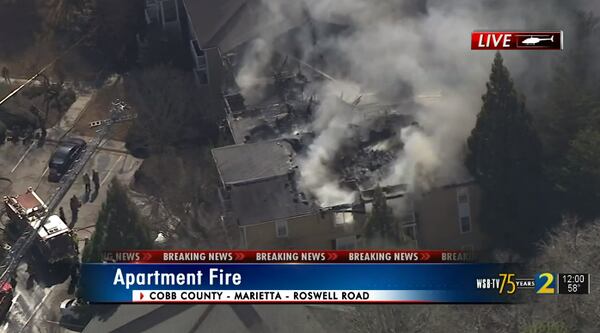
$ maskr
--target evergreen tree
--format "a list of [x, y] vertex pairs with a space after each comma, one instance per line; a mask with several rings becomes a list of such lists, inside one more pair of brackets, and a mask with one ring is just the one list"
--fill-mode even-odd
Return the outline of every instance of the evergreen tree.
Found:
[[366, 234], [369, 239], [377, 242], [381, 241], [385, 243], [393, 236], [393, 222], [394, 222], [392, 210], [387, 205], [386, 199], [381, 187], [379, 185], [374, 189], [372, 208], [367, 224]]
[[600, 130], [594, 129], [587, 129], [579, 132], [571, 144], [565, 159], [564, 166], [560, 169], [559, 188], [563, 193], [569, 211], [576, 214], [584, 219], [590, 219], [600, 216]]
[[147, 249], [152, 247], [152, 241], [148, 228], [141, 219], [139, 213], [134, 205], [128, 197], [126, 191], [120, 183], [115, 179], [112, 182], [108, 190], [106, 199], [101, 208], [96, 224], [96, 229], [90, 240], [84, 248], [83, 257], [83, 262], [98, 262], [102, 261], [102, 251], [121, 249]]
[[541, 144], [532, 124], [531, 117], [526, 111], [523, 99], [518, 96], [508, 70], [504, 65], [501, 55], [497, 53], [493, 63], [486, 94], [482, 97], [483, 105], [474, 128], [467, 142], [468, 152], [466, 159], [466, 166], [482, 188], [482, 227], [496, 246], [524, 250], [532, 239], [530, 237], [543, 230], [535, 224], [539, 220], [540, 202], [542, 190]]
[[600, 83], [600, 68], [597, 64], [597, 58], [600, 54], [600, 47], [599, 18], [590, 13], [579, 13], [574, 24], [573, 42], [577, 47], [568, 49], [556, 64], [552, 83], [548, 92], [548, 99], [547, 111], [543, 114], [542, 129], [545, 149], [550, 162], [559, 164], [570, 147], [570, 143], [581, 129], [600, 125], [600, 94], [597, 88]]

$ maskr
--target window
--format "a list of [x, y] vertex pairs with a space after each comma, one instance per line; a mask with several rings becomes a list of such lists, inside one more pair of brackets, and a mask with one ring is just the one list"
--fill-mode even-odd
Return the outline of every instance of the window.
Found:
[[469, 216], [465, 216], [460, 218], [460, 229], [461, 233], [467, 233], [471, 231], [471, 223], [470, 218]]
[[334, 214], [335, 220], [335, 224], [338, 225], [350, 224], [354, 222], [354, 220], [352, 212], [339, 212]]
[[416, 238], [416, 225], [414, 224], [410, 224], [412, 225], [408, 225], [402, 226], [402, 230], [405, 236], [406, 236], [410, 239], [415, 240]]
[[338, 250], [348, 250], [355, 249], [356, 247], [357, 240], [356, 236], [351, 236], [343, 237], [335, 239], [335, 249]]
[[170, 22], [176, 20], [178, 15], [177, 14], [177, 4], [172, 0], [167, 0], [169, 1], [165, 1], [161, 2], [163, 13], [164, 21], [166, 22]]
[[198, 41], [196, 40], [192, 40], [191, 42], [196, 56], [204, 56], [204, 53], [200, 47]]
[[458, 204], [466, 204], [469, 202], [469, 198], [467, 189], [466, 188], [462, 188], [458, 190], [457, 191]]
[[288, 228], [287, 221], [285, 220], [281, 221], [276, 221], [276, 234], [277, 238], [284, 238], [288, 236]]

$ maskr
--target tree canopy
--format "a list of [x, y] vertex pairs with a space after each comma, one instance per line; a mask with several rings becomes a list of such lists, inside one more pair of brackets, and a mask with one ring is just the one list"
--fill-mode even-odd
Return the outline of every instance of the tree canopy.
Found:
[[393, 237], [394, 227], [393, 229], [394, 218], [393, 213], [390, 207], [388, 207], [386, 198], [379, 184], [374, 190], [372, 206], [372, 210], [368, 218], [366, 230], [366, 235], [370, 242], [375, 243], [383, 242], [383, 245], [387, 244]]
[[205, 143], [215, 139], [218, 133], [216, 116], [206, 100], [200, 96], [191, 74], [166, 65], [159, 65], [145, 70], [132, 73], [126, 82], [127, 98], [139, 107], [135, 110], [138, 115], [128, 134], [127, 148], [135, 152], [141, 146], [152, 152], [163, 152], [166, 147], [181, 145], [187, 143]]
[[153, 242], [147, 225], [141, 220], [139, 212], [129, 198], [125, 189], [115, 178], [111, 184], [107, 192], [107, 197], [99, 213], [96, 224], [96, 228], [91, 238], [84, 248], [83, 257], [83, 262], [98, 262], [102, 261], [102, 251], [121, 249], [147, 249], [152, 247]]
[[600, 81], [600, 67], [596, 59], [600, 52], [600, 41], [599, 18], [590, 13], [579, 13], [574, 27], [573, 42], [577, 47], [565, 49], [563, 56], [556, 61], [554, 75], [547, 93], [547, 104], [543, 116], [541, 126], [547, 155], [551, 163], [561, 159], [569, 148], [570, 143], [580, 130], [587, 127], [600, 127], [600, 95], [598, 88]]
[[562, 192], [566, 200], [568, 209], [572, 212], [577, 213], [581, 218], [590, 219], [600, 215], [600, 130], [589, 128], [579, 132], [571, 142], [561, 169], [558, 182], [559, 188]]
[[[600, 291], [600, 285], [592, 283], [590, 294], [579, 297], [542, 297], [533, 293], [525, 293], [524, 304], [516, 305], [415, 305], [364, 305], [356, 306], [355, 310], [347, 314], [347, 319], [340, 322], [349, 324], [347, 332], [413, 332], [446, 333], [479, 332], [499, 333], [509, 332], [534, 333], [596, 332], [600, 319], [596, 294]], [[597, 254], [600, 248], [597, 240], [600, 236], [600, 221], [582, 226], [567, 221], [549, 233], [539, 248], [539, 253], [524, 266], [529, 273], [542, 272], [550, 269], [554, 271], [585, 272], [593, 276], [600, 274], [600, 265], [597, 259]]]
[[584, 221], [591, 221], [600, 214], [598, 193], [600, 193], [600, 184], [597, 171], [600, 160], [597, 134], [600, 127], [600, 91], [597, 87], [600, 83], [600, 66], [596, 60], [600, 54], [600, 19], [593, 14], [580, 12], [576, 17], [573, 36], [576, 48], [567, 48], [554, 65], [555, 71], [547, 95], [545, 109], [540, 122], [545, 154], [545, 168], [554, 187], [552, 193], [555, 207], [563, 214], [577, 215]]
[[533, 127], [531, 118], [525, 107], [524, 99], [517, 94], [508, 69], [504, 66], [502, 56], [498, 52], [494, 59], [486, 93], [482, 96], [483, 104], [481, 110], [477, 117], [476, 125], [467, 141], [468, 150], [465, 163], [468, 169], [478, 182], [482, 189], [482, 227], [496, 246], [518, 248], [525, 246], [533, 232], [539, 231], [535, 222], [539, 220], [540, 204], [543, 183], [541, 153], [541, 143]]

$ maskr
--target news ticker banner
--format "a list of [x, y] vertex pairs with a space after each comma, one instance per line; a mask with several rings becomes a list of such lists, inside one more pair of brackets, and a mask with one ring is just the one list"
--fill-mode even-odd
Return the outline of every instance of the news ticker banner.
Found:
[[564, 45], [563, 31], [521, 31], [517, 32], [513, 31], [474, 31], [471, 35], [471, 49], [474, 50], [562, 50]]
[[[449, 264], [421, 263], [256, 263], [103, 263], [82, 265], [80, 285], [84, 299], [94, 303], [326, 303], [509, 303], [517, 301], [520, 289], [540, 289], [545, 293], [555, 293], [559, 291], [559, 276], [549, 273], [552, 279], [539, 273], [533, 278], [519, 278], [515, 265], [499, 264], [455, 263]], [[564, 292], [583, 293], [589, 289], [589, 275], [577, 274], [570, 283], [578, 286], [565, 287]]]
[[449, 250], [354, 250], [350, 251], [312, 250], [270, 250], [266, 251], [256, 250], [232, 250], [228, 251], [218, 250], [141, 250], [137, 251], [127, 250], [113, 251], [104, 253], [104, 261], [122, 263], [452, 263], [471, 262], [476, 257], [473, 252]]

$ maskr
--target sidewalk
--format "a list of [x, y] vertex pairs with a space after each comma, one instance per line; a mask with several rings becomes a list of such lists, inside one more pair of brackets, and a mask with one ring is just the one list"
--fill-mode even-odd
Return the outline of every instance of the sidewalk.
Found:
[[93, 98], [96, 92], [94, 90], [91, 94], [79, 95], [75, 101], [65, 113], [57, 124], [51, 128], [47, 132], [47, 140], [51, 140], [58, 141], [71, 130], [77, 121], [80, 116], [85, 110], [89, 103]]

